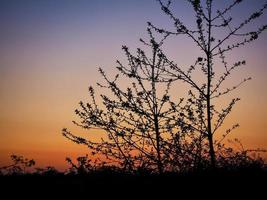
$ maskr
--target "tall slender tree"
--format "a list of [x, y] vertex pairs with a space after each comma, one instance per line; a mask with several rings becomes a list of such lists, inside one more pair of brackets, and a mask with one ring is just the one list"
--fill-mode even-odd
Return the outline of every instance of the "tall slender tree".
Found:
[[[232, 9], [242, 3], [242, 0], [234, 0], [227, 6], [223, 9], [214, 10], [214, 0], [187, 0], [194, 10], [196, 22], [196, 30], [186, 25], [177, 17], [171, 9], [171, 1], [158, 0], [162, 10], [173, 22], [175, 31], [159, 28], [150, 22], [148, 26], [160, 34], [178, 36], [186, 36], [190, 38], [200, 50], [200, 55], [204, 55], [197, 58], [195, 64], [186, 69], [172, 62], [168, 63], [169, 68], [165, 68], [165, 72], [172, 78], [181, 80], [186, 83], [191, 87], [188, 99], [191, 103], [190, 107], [193, 118], [187, 117], [188, 123], [197, 128], [194, 129], [198, 135], [199, 142], [195, 143], [199, 148], [199, 156], [203, 157], [207, 148], [212, 168], [216, 168], [216, 146], [220, 146], [220, 142], [234, 129], [238, 127], [238, 123], [234, 125], [223, 134], [221, 140], [216, 142], [214, 139], [215, 134], [221, 126], [233, 107], [240, 99], [236, 98], [232, 99], [228, 106], [220, 110], [214, 101], [231, 92], [251, 78], [244, 78], [235, 86], [224, 89], [222, 86], [229, 78], [231, 73], [247, 63], [243, 60], [230, 64], [226, 61], [226, 54], [257, 39], [260, 34], [267, 28], [267, 25], [259, 26], [254, 30], [247, 31], [249, 24], [253, 23], [258, 18], [262, 16], [267, 6], [267, 2], [257, 11], [251, 14], [239, 24], [235, 25], [233, 17], [229, 17]], [[201, 84], [193, 76], [193, 72], [203, 74], [205, 78]], [[224, 37], [217, 32], [225, 33]], [[218, 73], [223, 69], [224, 73]]]

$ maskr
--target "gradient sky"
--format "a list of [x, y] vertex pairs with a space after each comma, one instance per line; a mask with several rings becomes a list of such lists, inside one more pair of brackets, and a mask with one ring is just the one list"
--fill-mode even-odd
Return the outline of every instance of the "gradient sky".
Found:
[[[139, 45], [138, 40], [146, 34], [146, 22], [150, 21], [168, 28], [170, 21], [162, 13], [158, 4], [155, 0], [0, 0], [0, 138], [0, 166], [7, 162], [8, 156], [12, 153], [25, 155], [30, 158], [34, 158], [40, 166], [51, 165], [62, 169], [65, 164], [64, 157], [83, 155], [87, 152], [87, 149], [67, 141], [61, 134], [61, 128], [66, 127], [79, 131], [71, 122], [75, 117], [73, 112], [80, 100], [86, 100], [88, 87], [100, 79], [97, 70], [99, 66], [112, 73], [116, 59], [124, 60], [124, 56], [120, 46], [125, 44], [134, 50]], [[234, 94], [243, 100], [237, 106], [227, 123], [239, 122], [241, 126], [233, 135], [242, 139], [245, 146], [249, 148], [267, 148], [267, 108], [266, 104], [267, 96], [266, 86], [267, 82], [266, 54], [267, 50], [267, 35], [265, 31], [256, 42], [232, 53], [231, 57], [247, 59], [247, 68], [235, 77], [241, 77], [248, 75], [254, 78]], [[193, 49], [185, 38], [177, 38], [168, 45], [169, 56], [182, 65], [192, 60], [192, 56], [197, 56], [197, 49]], [[243, 6], [238, 7], [234, 16], [242, 20], [250, 11], [258, 8], [263, 4], [264, 0], [246, 0]], [[182, 17], [186, 23], [191, 23], [194, 18], [193, 14], [182, 0], [178, 0], [174, 7], [178, 16]], [[256, 23], [263, 24], [267, 22], [266, 14]], [[220, 1], [220, 4], [231, 2], [230, 0]]]

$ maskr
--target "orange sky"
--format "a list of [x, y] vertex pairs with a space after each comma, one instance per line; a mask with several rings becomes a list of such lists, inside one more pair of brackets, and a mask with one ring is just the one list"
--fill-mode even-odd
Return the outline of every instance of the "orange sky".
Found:
[[[81, 131], [70, 122], [75, 119], [74, 111], [80, 100], [86, 100], [89, 85], [94, 85], [96, 81], [101, 79], [96, 68], [100, 66], [112, 74], [116, 59], [124, 60], [124, 56], [120, 49], [122, 44], [126, 44], [133, 50], [139, 45], [138, 39], [145, 35], [145, 21], [149, 20], [159, 23], [164, 23], [159, 7], [154, 1], [140, 1], [124, 3], [118, 0], [114, 0], [115, 4], [103, 4], [95, 2], [87, 6], [95, 11], [90, 13], [85, 9], [83, 3], [72, 5], [72, 3], [55, 5], [45, 3], [30, 1], [22, 5], [19, 1], [13, 4], [5, 3], [0, 7], [1, 21], [0, 41], [2, 45], [0, 50], [0, 166], [6, 163], [10, 154], [21, 154], [29, 158], [34, 158], [39, 166], [51, 165], [61, 169], [66, 167], [65, 157], [83, 155], [87, 153], [86, 148], [70, 142], [61, 135], [61, 128], [66, 127], [77, 132]], [[242, 126], [231, 135], [240, 138], [247, 148], [267, 148], [267, 104], [267, 92], [266, 88], [267, 80], [266, 54], [267, 50], [267, 34], [265, 31], [256, 42], [231, 54], [230, 60], [246, 59], [247, 65], [243, 71], [234, 75], [232, 80], [238, 80], [248, 75], [254, 78], [233, 94], [242, 99], [234, 109], [226, 125], [237, 122]], [[169, 43], [169, 55], [179, 64], [184, 65], [197, 55], [197, 49], [192, 49], [187, 40], [178, 40]], [[136, 13], [131, 9], [138, 9], [140, 13], [136, 17]], [[29, 9], [31, 13], [24, 13]], [[264, 14], [265, 23], [267, 21]]]

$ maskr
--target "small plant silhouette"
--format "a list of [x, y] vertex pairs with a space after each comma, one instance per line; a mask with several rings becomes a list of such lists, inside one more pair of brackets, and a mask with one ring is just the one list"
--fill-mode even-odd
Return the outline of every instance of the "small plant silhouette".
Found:
[[71, 166], [69, 169], [68, 175], [69, 174], [78, 174], [80, 175], [87, 174], [93, 170], [93, 165], [92, 167], [91, 161], [92, 160], [88, 159], [88, 155], [84, 156], [77, 157], [77, 164], [74, 163], [71, 159], [72, 158], [67, 157], [66, 160]]
[[24, 158], [24, 157], [20, 155], [16, 155], [12, 154], [10, 157], [13, 163], [10, 165], [1, 167], [0, 169], [0, 173], [3, 174], [13, 175], [20, 174], [25, 174], [27, 169], [30, 168], [35, 165], [35, 161], [32, 159]]

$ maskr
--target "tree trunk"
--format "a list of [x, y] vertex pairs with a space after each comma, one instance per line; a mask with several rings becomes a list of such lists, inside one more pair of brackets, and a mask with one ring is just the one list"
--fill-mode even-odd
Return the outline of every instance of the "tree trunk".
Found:
[[163, 172], [163, 168], [161, 159], [160, 148], [160, 136], [159, 129], [158, 118], [156, 114], [154, 117], [155, 128], [156, 138], [157, 154], [157, 160], [158, 170], [159, 174], [162, 174]]
[[210, 94], [211, 88], [212, 70], [212, 61], [211, 56], [212, 58], [211, 45], [211, 4], [210, 6], [208, 16], [209, 17], [208, 26], [208, 40], [206, 56], [207, 56], [207, 66], [208, 70], [207, 77], [207, 93], [206, 97], [207, 105], [207, 135], [209, 146], [209, 151], [211, 166], [212, 170], [216, 168], [216, 160], [213, 142], [213, 136], [211, 122], [211, 98]]
[[152, 66], [151, 83], [152, 88], [153, 106], [153, 116], [154, 124], [156, 139], [156, 143], [157, 161], [157, 165], [159, 174], [162, 174], [163, 172], [163, 168], [161, 159], [160, 144], [160, 134], [159, 127], [158, 112], [158, 108], [156, 92], [156, 88], [155, 71], [155, 62], [156, 56], [157, 46], [154, 46], [153, 53], [153, 62], [151, 68]]

